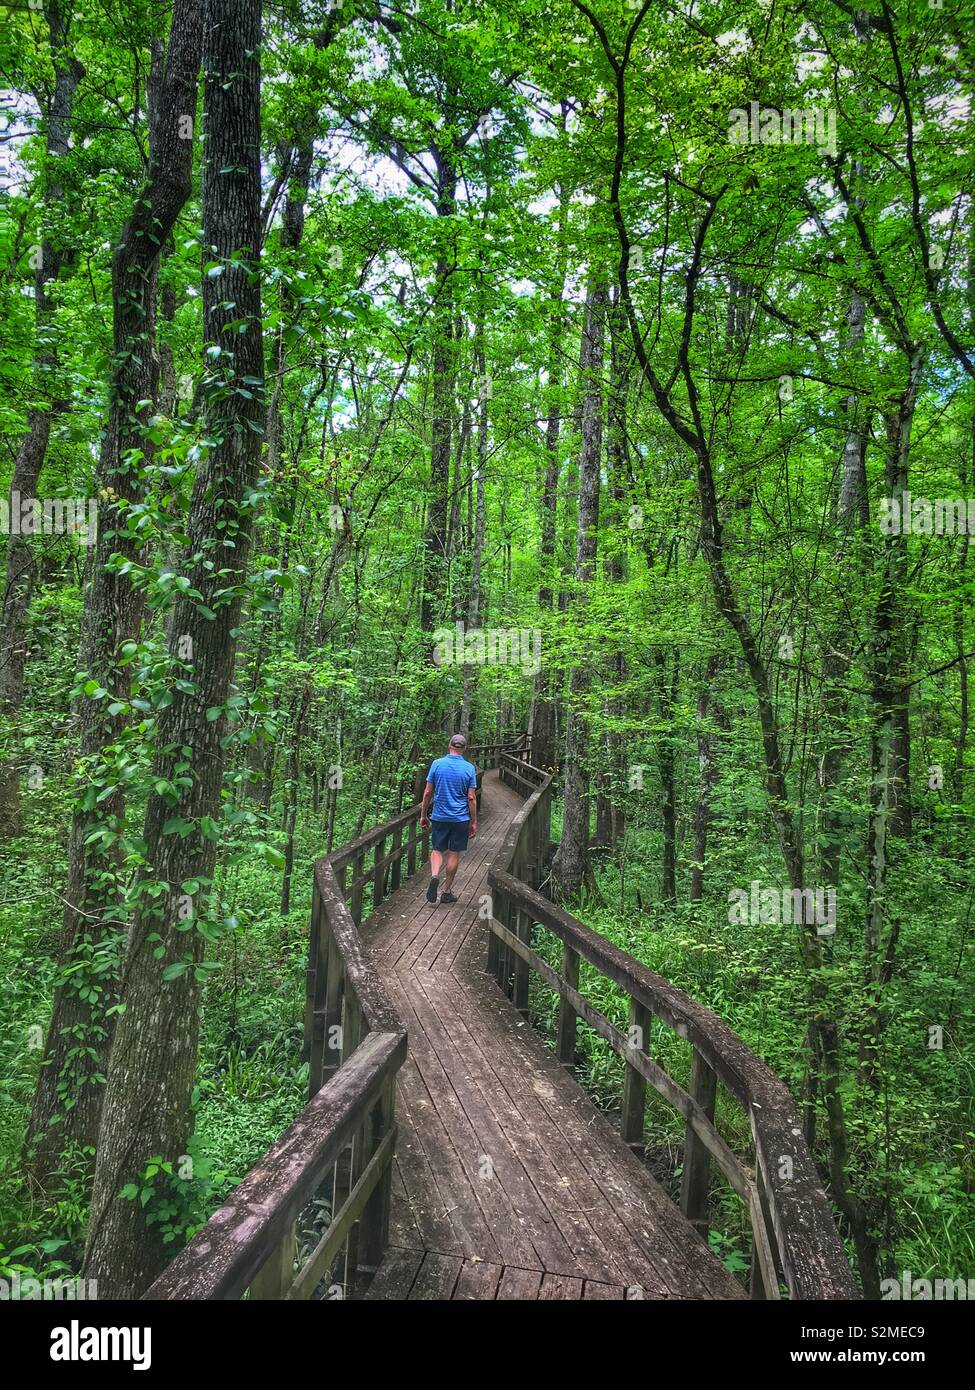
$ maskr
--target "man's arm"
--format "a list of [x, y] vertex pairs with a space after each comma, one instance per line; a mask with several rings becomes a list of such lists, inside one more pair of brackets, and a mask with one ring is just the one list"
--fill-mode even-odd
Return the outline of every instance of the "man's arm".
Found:
[[477, 831], [477, 815], [476, 786], [468, 790], [467, 796], [470, 819], [470, 828], [469, 832], [470, 838], [475, 838]]
[[429, 813], [434, 791], [434, 784], [428, 780], [425, 785], [421, 803], [420, 818], [420, 824], [421, 828], [425, 828], [429, 823]]

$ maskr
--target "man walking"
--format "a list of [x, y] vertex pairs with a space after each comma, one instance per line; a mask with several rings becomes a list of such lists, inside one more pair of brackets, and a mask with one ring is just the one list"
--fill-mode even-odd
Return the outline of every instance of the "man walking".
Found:
[[473, 839], [477, 832], [476, 769], [464, 756], [468, 741], [463, 734], [454, 734], [449, 741], [447, 755], [434, 761], [428, 773], [421, 804], [420, 823], [421, 829], [432, 823], [431, 879], [426, 896], [428, 902], [436, 903], [441, 871], [446, 859], [441, 904], [455, 903], [457, 899], [450, 890], [459, 864], [459, 854], [467, 848], [469, 838]]

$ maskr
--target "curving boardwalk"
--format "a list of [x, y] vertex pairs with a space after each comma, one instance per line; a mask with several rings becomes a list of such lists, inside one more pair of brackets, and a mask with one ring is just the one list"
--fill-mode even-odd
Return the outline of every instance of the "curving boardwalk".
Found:
[[490, 864], [523, 800], [492, 772], [484, 775], [478, 836], [461, 862], [455, 889], [459, 902], [448, 907], [426, 903], [427, 875], [420, 871], [380, 906], [361, 928], [367, 950], [409, 1034], [409, 1056], [397, 1078], [397, 1126], [388, 1250], [365, 1296], [370, 1299], [734, 1299], [748, 1296], [671, 1203], [615, 1130], [485, 972], [486, 932], [476, 913]]
[[[308, 1104], [144, 1295], [148, 1299], [486, 1300], [848, 1298], [855, 1294], [844, 1248], [787, 1088], [723, 1021], [538, 892], [550, 843], [552, 775], [526, 761], [519, 746], [486, 745], [481, 804], [480, 829], [454, 883], [459, 902], [447, 908], [426, 903], [428, 838], [416, 804], [315, 863], [303, 1030], [310, 1083]], [[670, 1202], [631, 1150], [641, 1148], [646, 1093], [652, 1089], [684, 1118], [680, 1206]], [[753, 1230], [749, 1294], [729, 1275], [704, 1242], [712, 1178], [720, 1176], [739, 1197]], [[625, 1066], [619, 1131], [592, 1105], [571, 1072], [580, 1017], [610, 1044]], [[645, 1050], [652, 1018], [671, 1029], [691, 1046], [690, 1075], [685, 1089]], [[630, 1029], [620, 1030], [579, 991], [582, 961], [628, 997]], [[527, 1022], [531, 971], [559, 996], [556, 1047], [546, 1047]], [[731, 1150], [715, 1125], [717, 1087], [749, 1117], [751, 1161]], [[559, 970], [533, 948], [535, 923], [562, 943]]]

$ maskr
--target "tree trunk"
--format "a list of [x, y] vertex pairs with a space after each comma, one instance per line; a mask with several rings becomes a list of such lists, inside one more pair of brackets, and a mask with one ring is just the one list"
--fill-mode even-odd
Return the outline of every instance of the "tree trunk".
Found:
[[[99, 756], [123, 737], [124, 716], [108, 713], [110, 703], [129, 699], [129, 675], [119, 663], [123, 644], [138, 639], [145, 597], [110, 560], [115, 556], [137, 563], [142, 551], [137, 537], [128, 535], [122, 501], [140, 502], [145, 490], [145, 461], [152, 449], [145, 432], [158, 392], [159, 364], [155, 349], [156, 272], [160, 253], [191, 190], [193, 130], [200, 53], [201, 22], [197, 0], [175, 0], [167, 61], [152, 108], [149, 175], [115, 251], [112, 269], [115, 355], [109, 418], [96, 476], [101, 501], [97, 542], [84, 606], [79, 667], [102, 693], [83, 698], [78, 709], [80, 753], [85, 763], [86, 788], [71, 819], [69, 873], [59, 961], [62, 970], [27, 1136], [27, 1157], [39, 1180], [46, 1181], [67, 1141], [90, 1147], [96, 1142], [104, 1088], [96, 1078], [105, 1074], [114, 1018], [105, 1012], [114, 1001], [114, 982], [123, 939], [125, 910], [120, 903], [122, 876], [119, 837], [125, 814], [124, 784], [112, 765]], [[96, 1000], [82, 1000], [79, 990], [93, 983], [100, 991]], [[65, 1096], [76, 1102], [65, 1111]], [[96, 802], [100, 788], [110, 793]]]
[[[545, 434], [545, 469], [542, 493], [539, 606], [543, 613], [552, 613], [554, 608], [553, 573], [555, 562], [560, 460], [559, 456], [563, 390], [562, 343], [565, 328], [563, 300], [567, 267], [567, 194], [560, 188], [558, 231], [559, 260], [549, 309], [550, 313], [546, 394], [548, 398]], [[532, 760], [535, 766], [554, 771], [558, 761], [557, 736], [557, 711], [551, 666], [543, 661], [536, 675], [531, 719], [532, 741]], [[563, 130], [568, 107], [563, 102], [562, 111]]]
[[723, 722], [721, 712], [713, 691], [714, 682], [723, 662], [720, 654], [712, 653], [708, 659], [704, 675], [704, 682], [698, 693], [696, 707], [697, 742], [699, 773], [699, 791], [693, 819], [694, 847], [689, 896], [691, 902], [700, 902], [703, 896], [708, 841], [712, 818], [712, 803], [719, 776], [714, 733], [710, 722]]
[[[432, 372], [431, 477], [424, 551], [424, 580], [421, 604], [421, 622], [424, 632], [431, 635], [444, 616], [446, 597], [448, 495], [450, 478], [452, 427], [454, 403], [454, 319], [450, 278], [452, 269], [445, 246], [441, 246], [436, 272], [436, 296]], [[438, 151], [435, 156], [437, 169], [437, 216], [445, 220], [452, 217], [456, 209], [457, 174], [449, 159]], [[447, 227], [441, 227], [441, 236], [447, 238]]]
[[[605, 561], [605, 575], [609, 583], [621, 584], [627, 575], [623, 557], [622, 538], [628, 535], [628, 518], [625, 512], [629, 466], [627, 439], [628, 384], [631, 356], [624, 347], [623, 337], [626, 327], [617, 288], [608, 317], [610, 334], [610, 376], [607, 407], [607, 468], [610, 509], [608, 530], [615, 533], [615, 544]], [[612, 851], [625, 834], [625, 820], [622, 802], [622, 790], [627, 784], [623, 763], [623, 739], [613, 724], [623, 712], [619, 697], [611, 697], [605, 705], [609, 726], [603, 735], [603, 766], [596, 798], [595, 845]], [[626, 679], [626, 661], [622, 650], [617, 650], [611, 657], [612, 680], [618, 689]]]
[[[608, 293], [604, 283], [592, 287], [588, 299], [580, 360], [580, 374], [583, 393], [579, 497], [575, 571], [576, 589], [573, 605], [578, 612], [584, 607], [586, 588], [595, 576], [599, 509], [602, 430], [602, 376]], [[562, 836], [552, 869], [559, 898], [572, 898], [591, 877], [589, 847], [590, 790], [588, 765], [588, 728], [582, 704], [590, 686], [589, 666], [584, 656], [575, 663], [570, 679], [566, 737]]]
[[[480, 627], [482, 598], [481, 572], [485, 533], [485, 480], [488, 439], [488, 394], [483, 388], [486, 370], [482, 339], [478, 346], [476, 360], [482, 386], [478, 424], [476, 472], [476, 493], [471, 588], [468, 615], [468, 628], [473, 629]], [[472, 699], [477, 677], [477, 668], [472, 662], [464, 666], [463, 698], [459, 730], [467, 737], [470, 732]]]
[[[196, 1068], [200, 984], [197, 970], [206, 942], [199, 928], [184, 932], [187, 920], [206, 919], [217, 846], [208, 827], [219, 815], [227, 723], [225, 708], [233, 672], [252, 523], [250, 498], [258, 476], [265, 415], [261, 307], [258, 271], [261, 232], [259, 47], [261, 40], [261, 0], [206, 0], [204, 21], [205, 159], [203, 182], [203, 240], [224, 273], [203, 278], [204, 340], [214, 365], [204, 390], [206, 433], [213, 443], [197, 473], [190, 506], [189, 544], [184, 563], [203, 600], [181, 595], [174, 620], [174, 664], [189, 650], [195, 693], [178, 691], [160, 718], [154, 776], [145, 819], [146, 858], [153, 876], [144, 880], [133, 925], [123, 988], [125, 1011], [118, 1025], [102, 1122], [84, 1273], [98, 1281], [100, 1297], [138, 1297], [163, 1266], [165, 1250], [139, 1202], [119, 1197], [122, 1187], [141, 1176], [153, 1156], [176, 1164], [188, 1149]], [[188, 761], [191, 783], [176, 794], [156, 789], [174, 778], [177, 761]], [[183, 1179], [160, 1177], [159, 1185], [170, 1189]], [[145, 895], [156, 883], [164, 890], [157, 899]]]
[[[22, 707], [27, 649], [25, 622], [32, 595], [35, 571], [30, 539], [14, 529], [13, 519], [20, 499], [35, 499], [54, 418], [65, 409], [66, 402], [57, 398], [56, 355], [52, 345], [51, 322], [54, 308], [47, 285], [58, 279], [64, 257], [60, 236], [47, 235], [35, 250], [34, 291], [35, 327], [33, 402], [27, 416], [27, 429], [16, 453], [10, 491], [11, 528], [8, 540], [0, 622], [0, 716], [10, 720], [14, 730], [14, 756], [0, 765], [0, 841], [21, 833], [20, 784], [21, 769], [16, 740], [17, 717]], [[46, 15], [54, 80], [49, 103], [45, 103], [45, 149], [43, 201], [43, 222], [50, 226], [65, 198], [57, 164], [69, 153], [69, 134], [74, 94], [83, 70], [68, 50], [72, 9], [64, 13], [58, 0], [48, 0]]]

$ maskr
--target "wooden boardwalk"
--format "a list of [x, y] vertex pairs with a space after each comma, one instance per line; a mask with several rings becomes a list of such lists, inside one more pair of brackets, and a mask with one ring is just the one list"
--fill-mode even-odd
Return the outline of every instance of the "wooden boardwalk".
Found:
[[409, 1033], [409, 1056], [399, 1075], [390, 1247], [365, 1297], [375, 1299], [731, 1299], [747, 1297], [568, 1072], [485, 973], [486, 933], [477, 916], [479, 897], [487, 892], [487, 870], [523, 801], [492, 772], [484, 777], [478, 836], [462, 859], [454, 889], [460, 901], [448, 907], [426, 903], [427, 872], [419, 871], [361, 927], [365, 944]]

